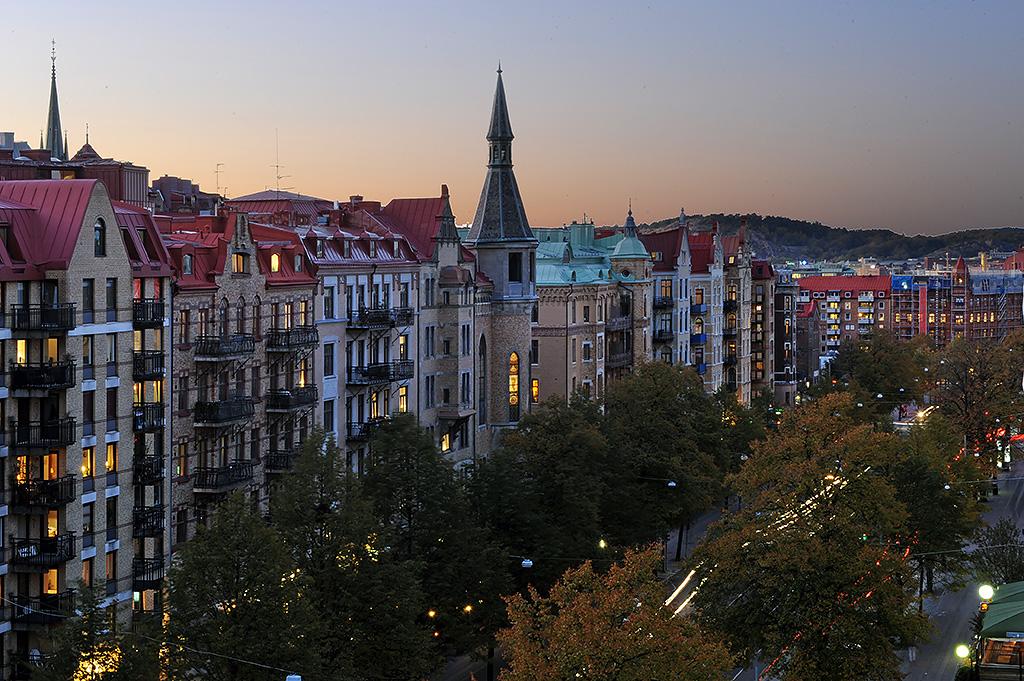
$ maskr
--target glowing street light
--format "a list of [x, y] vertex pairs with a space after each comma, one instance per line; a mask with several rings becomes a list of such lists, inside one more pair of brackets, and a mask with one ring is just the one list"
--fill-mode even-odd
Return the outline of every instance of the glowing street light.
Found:
[[979, 595], [982, 600], [989, 601], [993, 598], [994, 594], [994, 588], [988, 584], [984, 584], [979, 587], [978, 591]]
[[966, 660], [970, 655], [970, 648], [965, 644], [958, 644], [955, 649], [955, 654], [958, 658], [962, 660]]
[[533, 567], [533, 562], [531, 559], [527, 558], [523, 558], [521, 562], [521, 567], [525, 569], [529, 569]]
[[601, 538], [598, 543], [598, 548], [602, 549], [606, 549], [608, 546], [608, 544], [604, 538]]

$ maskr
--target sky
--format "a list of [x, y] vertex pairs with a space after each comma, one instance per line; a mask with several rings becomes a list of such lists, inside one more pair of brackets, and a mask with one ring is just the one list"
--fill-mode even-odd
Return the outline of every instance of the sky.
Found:
[[61, 117], [73, 151], [82, 146], [88, 122], [91, 143], [101, 155], [146, 165], [154, 178], [164, 174], [190, 178], [212, 192], [218, 183], [231, 197], [278, 185], [274, 163], [282, 165], [280, 187], [331, 199], [360, 194], [370, 199], [437, 195], [441, 183], [448, 184], [459, 223], [472, 221], [484, 173], [488, 123], [498, 60], [502, 66], [515, 140], [516, 173], [531, 225], [558, 225], [586, 215], [600, 224], [622, 223], [629, 199], [638, 221], [711, 212], [780, 215], [849, 227], [885, 227], [907, 233], [940, 233], [968, 227], [1024, 226], [1024, 2], [837, 2], [572, 2], [519, 0], [515, 2], [247, 0], [243, 2], [177, 0], [173, 3], [3, 0], [0, 127], [35, 146], [45, 121], [49, 90], [50, 40], [56, 40]]

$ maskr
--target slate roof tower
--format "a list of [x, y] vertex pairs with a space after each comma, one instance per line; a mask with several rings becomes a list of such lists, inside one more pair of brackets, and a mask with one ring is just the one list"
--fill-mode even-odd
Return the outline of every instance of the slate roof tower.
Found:
[[67, 161], [67, 153], [63, 142], [57, 91], [55, 63], [55, 46], [51, 47], [51, 80], [50, 97], [45, 140], [46, 148], [51, 151], [51, 157]]

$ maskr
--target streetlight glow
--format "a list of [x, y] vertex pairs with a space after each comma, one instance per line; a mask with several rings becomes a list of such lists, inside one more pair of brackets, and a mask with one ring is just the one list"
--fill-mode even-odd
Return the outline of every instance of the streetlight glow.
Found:
[[602, 549], [606, 549], [608, 545], [605, 539], [601, 538], [598, 543], [598, 548]]
[[958, 644], [955, 649], [956, 656], [962, 660], [968, 658], [970, 654], [970, 650], [968, 646], [964, 644]]
[[982, 600], [988, 601], [992, 599], [994, 595], [994, 588], [990, 585], [984, 584], [979, 587], [978, 591], [979, 595]]

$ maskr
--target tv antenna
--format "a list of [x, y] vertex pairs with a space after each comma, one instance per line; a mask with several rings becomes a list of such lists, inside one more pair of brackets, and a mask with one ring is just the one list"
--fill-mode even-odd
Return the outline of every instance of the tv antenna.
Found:
[[219, 162], [215, 164], [216, 189], [216, 193], [219, 195], [221, 194], [220, 179], [221, 168], [225, 165]]
[[[282, 187], [280, 185], [280, 180], [290, 177], [290, 175], [282, 175], [280, 171], [284, 167], [280, 165], [279, 158], [279, 142], [278, 129], [275, 127], [275, 164], [272, 166], [275, 170], [276, 191], [278, 192], [282, 191]], [[284, 190], [290, 190], [292, 187], [285, 187]]]

